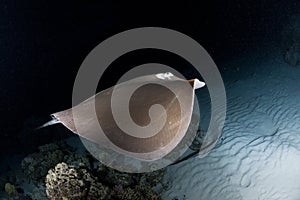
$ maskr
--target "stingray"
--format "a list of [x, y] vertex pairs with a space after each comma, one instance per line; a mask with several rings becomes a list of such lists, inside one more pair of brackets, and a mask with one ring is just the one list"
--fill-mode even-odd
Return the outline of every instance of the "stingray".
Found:
[[[195, 89], [204, 87], [205, 83], [196, 79], [187, 80], [179, 78], [170, 73], [163, 73], [139, 77], [116, 85], [100, 92], [73, 107], [69, 109], [51, 114], [52, 120], [40, 127], [60, 123], [77, 135], [97, 144], [101, 145], [123, 154], [129, 155], [135, 158], [145, 160], [154, 160], [162, 158], [169, 153], [180, 143], [187, 131], [192, 118], [194, 103]], [[123, 100], [129, 90], [134, 90], [129, 99]], [[112, 106], [112, 99], [118, 99], [119, 104]], [[117, 121], [114, 114], [120, 115]]]

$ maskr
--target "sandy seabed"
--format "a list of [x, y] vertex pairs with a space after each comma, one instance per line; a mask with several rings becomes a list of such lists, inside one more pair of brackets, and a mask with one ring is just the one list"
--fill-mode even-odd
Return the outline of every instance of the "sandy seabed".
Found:
[[236, 68], [236, 73], [230, 72], [223, 74], [227, 96], [227, 115], [223, 133], [216, 146], [205, 158], [194, 158], [168, 168], [167, 177], [171, 183], [169, 189], [163, 193], [163, 199], [216, 200], [283, 200], [300, 200], [300, 68], [290, 66], [284, 62], [280, 53], [270, 53], [265, 55], [251, 56], [230, 62], [228, 66]]

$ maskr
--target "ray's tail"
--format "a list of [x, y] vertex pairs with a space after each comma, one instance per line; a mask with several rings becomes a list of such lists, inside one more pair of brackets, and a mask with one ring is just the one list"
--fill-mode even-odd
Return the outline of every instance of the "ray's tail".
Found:
[[61, 122], [57, 119], [55, 118], [53, 118], [53, 119], [38, 127], [35, 129], [37, 130], [45, 127], [59, 123]]

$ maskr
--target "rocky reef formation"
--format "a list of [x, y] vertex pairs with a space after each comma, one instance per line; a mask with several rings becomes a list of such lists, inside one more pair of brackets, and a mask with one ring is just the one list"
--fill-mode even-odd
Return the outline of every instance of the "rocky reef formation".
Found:
[[126, 200], [130, 199], [135, 200], [143, 200], [147, 199], [152, 200], [160, 200], [161, 198], [157, 193], [153, 191], [150, 187], [141, 185], [138, 185], [133, 188], [127, 188], [124, 190], [120, 192], [115, 195], [115, 199], [122, 200]]
[[[95, 199], [118, 199], [122, 200], [129, 199], [143, 200], [152, 199], [160, 199], [159, 194], [153, 190], [151, 188], [159, 183], [162, 179], [164, 174], [162, 170], [155, 172], [144, 174], [131, 174], [117, 171], [106, 167], [101, 164], [98, 165], [97, 169], [93, 170], [89, 168], [79, 166], [75, 167], [62, 162], [56, 165], [54, 169], [50, 169], [46, 177], [46, 192], [49, 199], [54, 200], [59, 200], [64, 198], [77, 200], [86, 199], [92, 200]], [[102, 168], [106, 168], [104, 173]], [[96, 173], [100, 171], [102, 172], [100, 174]]]
[[0, 181], [2, 189], [6, 191], [6, 199], [47, 200], [77, 200], [86, 199], [90, 200], [113, 199], [119, 200], [132, 199], [134, 200], [161, 199], [159, 193], [154, 190], [157, 185], [161, 184], [165, 170], [159, 170], [151, 173], [135, 174], [121, 172], [107, 167], [96, 160], [86, 151], [75, 149], [65, 142], [57, 142], [38, 147], [38, 151], [27, 156], [23, 159], [19, 170], [14, 170], [11, 174], [1, 177]]
[[72, 166], [69, 166], [65, 163], [60, 163], [55, 166], [55, 168], [50, 170], [49, 171], [46, 177], [46, 193], [50, 200], [72, 199], [76, 200], [87, 199], [110, 199], [110, 195], [111, 193], [109, 187], [105, 186], [95, 177], [90, 174], [87, 169], [81, 168], [76, 168]]
[[43, 181], [49, 169], [55, 166], [55, 164], [63, 161], [65, 153], [63, 149], [64, 145], [63, 143], [53, 143], [42, 146], [39, 147], [39, 152], [34, 153], [29, 155], [22, 160], [21, 166], [26, 176], [30, 179], [37, 182]]
[[199, 151], [203, 142], [204, 138], [206, 134], [206, 132], [201, 130], [197, 130], [197, 132], [196, 136], [192, 142], [192, 144], [188, 147], [192, 150], [195, 151]]
[[[12, 169], [4, 175], [0, 176], [0, 186], [6, 195], [4, 199], [15, 200], [13, 199], [26, 200], [94, 200], [103, 199], [125, 200], [129, 199], [136, 200], [157, 200], [161, 199], [160, 193], [164, 191], [168, 190], [170, 182], [163, 179], [165, 175], [165, 169], [147, 173], [141, 173], [137, 174], [121, 172], [104, 165], [90, 155], [85, 149], [77, 137], [76, 142], [65, 140], [40, 146], [36, 152], [26, 156], [22, 161], [19, 169]], [[196, 152], [200, 149], [204, 137], [206, 133], [202, 131], [198, 130], [196, 137], [189, 148]]]

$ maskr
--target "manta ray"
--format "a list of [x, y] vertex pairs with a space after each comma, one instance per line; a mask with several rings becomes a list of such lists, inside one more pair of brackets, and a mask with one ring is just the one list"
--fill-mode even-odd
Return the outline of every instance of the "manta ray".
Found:
[[[169, 72], [164, 73], [148, 75], [135, 78], [116, 85], [100, 92], [71, 108], [51, 114], [52, 120], [41, 126], [42, 127], [60, 123], [74, 133], [88, 140], [119, 152], [128, 154], [139, 159], [148, 160], [160, 159], [172, 151], [179, 143], [185, 135], [191, 122], [192, 118], [194, 104], [195, 90], [204, 87], [205, 83], [196, 78], [188, 80], [179, 78]], [[124, 97], [129, 91], [135, 89], [127, 101]], [[119, 103], [113, 107], [111, 101], [115, 98]], [[117, 121], [113, 115], [117, 113], [119, 118]], [[194, 153], [180, 160], [184, 160], [194, 155]], [[125, 127], [125, 130], [119, 127]], [[149, 133], [154, 132], [154, 134]]]

